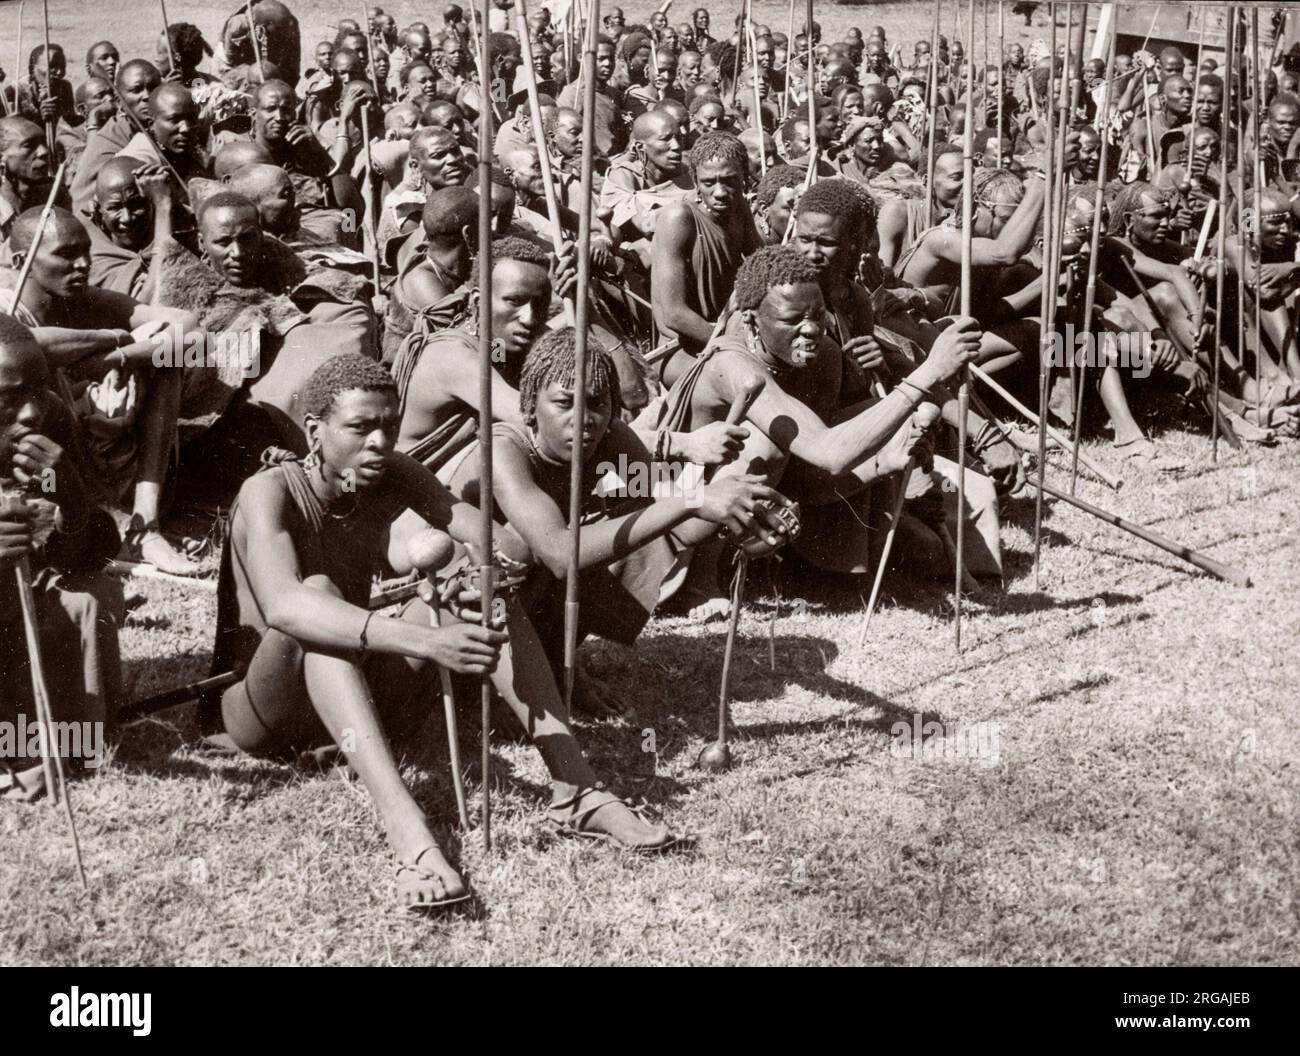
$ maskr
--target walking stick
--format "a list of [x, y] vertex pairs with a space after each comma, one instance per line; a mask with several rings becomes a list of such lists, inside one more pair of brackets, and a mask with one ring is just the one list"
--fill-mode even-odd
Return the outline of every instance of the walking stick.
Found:
[[[728, 770], [731, 764], [731, 755], [727, 740], [728, 720], [729, 685], [735, 642], [748, 567], [748, 556], [742, 548], [739, 554], [731, 595], [731, 607], [720, 682], [718, 732], [717, 741], [703, 748], [697, 759], [697, 766], [705, 771], [716, 772]], [[727, 415], [726, 425], [738, 426], [765, 386], [765, 379], [755, 373], [740, 382]]]
[[752, 85], [754, 108], [754, 123], [759, 133], [760, 163], [761, 176], [765, 177], [767, 172], [766, 151], [765, 143], [766, 131], [764, 126], [761, 93], [758, 83], [759, 73], [756, 61], [757, 52], [751, 0], [745, 25], [747, 36], [749, 43], [753, 70]]
[[21, 75], [21, 71], [24, 67], [23, 58], [23, 37], [25, 0], [20, 0], [18, 7], [17, 26], [17, 31], [16, 35], [17, 41], [14, 69], [15, 82], [14, 86], [15, 98], [15, 113], [19, 112], [20, 107], [18, 93], [18, 81]]
[[[974, 171], [973, 154], [974, 0], [967, 0], [968, 34], [966, 107], [963, 134], [963, 220], [961, 236], [961, 267], [960, 312], [963, 317], [970, 317], [972, 309], [972, 284], [973, 194]], [[960, 655], [965, 531], [965, 452], [968, 432], [969, 388], [969, 371], [962, 367], [958, 392], [957, 503], [955, 590], [954, 602], [955, 610], [954, 632], [956, 650]]]
[[[1222, 318], [1226, 255], [1227, 203], [1227, 153], [1225, 142], [1221, 155], [1217, 204], [1219, 217], [1216, 245], [1217, 264], [1216, 269], [1215, 320], [1214, 324], [1212, 397], [1213, 405], [1218, 407], [1220, 390]], [[1225, 62], [1223, 94], [1221, 112], [1221, 136], [1226, 139], [1229, 123], [1229, 110], [1231, 94], [1231, 62]], [[1225, 37], [1225, 56], [1232, 56], [1235, 32], [1236, 6], [1229, 6]], [[1213, 415], [1211, 426], [1211, 443], [1212, 461], [1217, 463], [1219, 415]]]
[[[1082, 324], [1086, 342], [1092, 336], [1101, 230], [1101, 220], [1104, 209], [1104, 192], [1108, 171], [1108, 151], [1104, 130], [1100, 142], [1101, 156], [1099, 162], [1097, 185], [1098, 189], [1093, 218]], [[1070, 483], [1070, 493], [1075, 494], [1077, 480], [1079, 447], [1081, 440], [1081, 427], [1086, 381], [1087, 362], [1086, 356], [1079, 369], [1079, 386], [1076, 399]], [[1099, 109], [1103, 115], [1109, 111], [1110, 79], [1113, 73], [1115, 50], [1116, 19], [1111, 17], [1107, 45], [1107, 61]]]
[[[593, 196], [594, 130], [596, 83], [596, 61], [600, 0], [592, 0], [584, 60], [587, 76], [584, 81], [583, 132], [581, 167], [578, 267], [575, 319], [574, 436], [571, 456], [568, 522], [570, 534], [570, 557], [566, 578], [564, 640], [564, 699], [567, 706], [571, 704], [576, 677], [576, 658], [579, 628], [580, 542], [582, 507], [582, 487], [585, 450], [582, 443], [587, 403], [587, 363], [591, 269], [590, 249], [592, 217], [589, 205]], [[484, 0], [486, 13], [489, 0]]]
[[[485, 81], [481, 86], [485, 95], [479, 116], [479, 247], [480, 288], [479, 295], [479, 446], [480, 560], [481, 620], [485, 630], [491, 627], [494, 580], [493, 553], [493, 502], [492, 415], [493, 358], [492, 341], [492, 258], [493, 222], [491, 203], [491, 154], [493, 115]], [[491, 850], [491, 766], [490, 743], [492, 689], [490, 676], [483, 674], [480, 678], [482, 797], [481, 812], [484, 852]], [[481, 69], [488, 67], [487, 32], [476, 42], [482, 50]], [[482, 16], [486, 28], [492, 0], [482, 0]], [[469, 22], [473, 25], [474, 13], [471, 9]]]
[[[384, 96], [379, 83], [375, 63], [375, 38], [372, 34], [368, 11], [363, 4], [362, 14], [363, 18], [361, 24], [365, 26], [368, 50], [368, 63], [371, 83], [382, 108]], [[528, 39], [526, 35], [522, 38], [524, 43], [524, 50], [528, 50]]]

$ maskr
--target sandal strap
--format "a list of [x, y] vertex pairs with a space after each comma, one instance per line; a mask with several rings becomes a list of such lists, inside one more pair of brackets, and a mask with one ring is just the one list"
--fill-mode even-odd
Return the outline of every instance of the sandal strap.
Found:
[[645, 821], [640, 810], [607, 790], [602, 782], [598, 782], [594, 785], [586, 788], [580, 788], [575, 795], [566, 800], [551, 805], [547, 814], [553, 822], [578, 832], [584, 831], [585, 824], [598, 810], [615, 803], [620, 804]]

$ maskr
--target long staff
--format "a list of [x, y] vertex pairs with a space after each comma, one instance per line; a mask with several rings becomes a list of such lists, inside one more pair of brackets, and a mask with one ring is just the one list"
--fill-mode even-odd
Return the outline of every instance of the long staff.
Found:
[[[1227, 151], [1225, 142], [1221, 155], [1217, 205], [1218, 223], [1216, 246], [1216, 281], [1213, 356], [1212, 405], [1217, 407], [1219, 403], [1221, 363], [1222, 318], [1225, 280], [1227, 215]], [[1229, 129], [1232, 65], [1225, 61], [1220, 134], [1225, 141]], [[1236, 7], [1230, 6], [1225, 34], [1225, 56], [1232, 56], [1235, 33]], [[1211, 433], [1212, 462], [1217, 462], [1219, 434], [1219, 417], [1212, 414]]]
[[[1262, 390], [1262, 366], [1265, 353], [1262, 325], [1262, 292], [1260, 287], [1262, 263], [1261, 189], [1265, 176], [1265, 171], [1260, 146], [1263, 133], [1263, 96], [1259, 55], [1259, 31], [1258, 8], [1251, 7], [1251, 50], [1253, 60], [1251, 87], [1254, 117], [1253, 180], [1252, 202], [1254, 215], [1254, 321], [1256, 345], [1255, 356], [1256, 392]], [[1244, 230], [1240, 235], [1244, 245]]]
[[794, 53], [794, 24], [795, 0], [789, 0], [788, 31], [787, 36], [786, 53], [781, 110], [783, 120], [788, 115], [792, 61]]
[[[61, 755], [58, 750], [42, 654], [39, 630], [39, 618], [32, 588], [29, 559], [24, 555], [15, 566], [15, 578], [22, 613], [32, 687], [33, 703], [41, 733], [42, 756], [41, 761], [44, 782], [52, 804], [61, 801], [71, 837], [78, 872], [84, 889], [89, 888]], [[18, 308], [23, 290], [38, 252], [56, 200], [61, 190], [67, 164], [60, 164], [12, 293], [14, 309]]]
[[[379, 199], [374, 190], [374, 168], [373, 164], [369, 122], [369, 106], [363, 101], [360, 112], [364, 153], [366, 169], [364, 184], [366, 213], [370, 235], [372, 264], [372, 278], [375, 296], [380, 296], [382, 292], [380, 249], [378, 242], [377, 204]], [[377, 101], [382, 102], [378, 95]]]
[[[728, 733], [728, 712], [730, 679], [735, 643], [747, 576], [748, 556], [743, 549], [739, 552], [730, 601], [731, 605], [720, 683], [718, 730], [717, 740], [703, 749], [697, 759], [697, 766], [707, 771], [715, 772], [728, 769], [732, 763], [727, 739]], [[756, 373], [741, 380], [726, 419], [727, 425], [739, 425], [765, 386], [765, 379]]]
[[998, 32], [998, 80], [996, 158], [998, 168], [1002, 168], [1003, 158], [1005, 75], [1004, 32], [1004, 0], [998, 0], [997, 22]]
[[170, 24], [166, 9], [165, 0], [159, 0], [159, 3], [164, 34], [170, 62], [172, 70], [183, 84], [183, 74], [170, 33]]
[[[1049, 343], [1057, 293], [1056, 274], [1053, 268], [1057, 226], [1056, 222], [1061, 196], [1057, 189], [1059, 177], [1056, 168], [1054, 125], [1056, 116], [1052, 104], [1055, 73], [1056, 5], [1054, 1], [1049, 5], [1050, 45], [1052, 60], [1048, 66], [1047, 99], [1045, 109], [1045, 198], [1043, 216], [1042, 262], [1042, 285], [1040, 303], [1040, 317], [1042, 324], [1042, 339], [1039, 350], [1038, 415], [1028, 415], [1037, 427], [1037, 461], [1039, 472], [1045, 474], [1046, 469], [1047, 415], [1048, 390], [1050, 382]], [[1041, 493], [1036, 496], [1034, 524], [1034, 582], [1036, 591], [1040, 589], [1043, 501]], [[1036, 115], [1039, 110], [1031, 71], [1027, 81], [1030, 96]]]
[[585, 449], [583, 442], [587, 401], [587, 363], [591, 269], [590, 249], [592, 220], [590, 205], [592, 199], [595, 129], [596, 59], [600, 2], [592, 0], [584, 60], [583, 139], [582, 143], [577, 288], [575, 311], [574, 425], [571, 452], [569, 510], [570, 556], [566, 579], [564, 622], [564, 697], [566, 704], [571, 703], [576, 677], [576, 661], [579, 627], [580, 543]]
[[[480, 276], [479, 299], [479, 444], [480, 563], [481, 617], [484, 628], [491, 628], [494, 590], [493, 543], [493, 519], [494, 505], [492, 443], [493, 420], [492, 409], [493, 366], [492, 331], [492, 258], [493, 220], [491, 204], [491, 145], [493, 141], [493, 114], [489, 99], [485, 97], [479, 113], [479, 262]], [[481, 811], [484, 851], [491, 850], [491, 764], [490, 745], [492, 689], [490, 676], [484, 673], [480, 678], [482, 796]], [[488, 66], [487, 47], [488, 36], [484, 32], [481, 39], [481, 70]], [[486, 27], [492, 0], [482, 0], [482, 16]], [[473, 25], [474, 13], [471, 9], [469, 22]]]
[[934, 209], [934, 176], [936, 145], [936, 131], [938, 99], [937, 51], [941, 10], [941, 0], [935, 0], [934, 20], [932, 25], [931, 40], [930, 65], [928, 72], [928, 93], [927, 97], [928, 117], [928, 134], [926, 179], [927, 201], [926, 206], [927, 226], [932, 226], [935, 222]]
[[749, 45], [753, 71], [752, 82], [754, 113], [754, 124], [759, 134], [759, 144], [761, 176], [767, 176], [767, 158], [765, 141], [766, 133], [763, 120], [763, 112], [760, 88], [758, 83], [760, 74], [757, 65], [757, 48], [756, 37], [753, 22], [752, 1], [747, 7], [748, 15], [745, 22], [745, 30]]
[[[42, 0], [43, 6], [43, 56], [46, 67], [46, 91], [51, 99], [56, 99], [51, 71], [49, 12], [48, 0]], [[47, 145], [53, 157], [56, 153], [56, 117], [45, 122]], [[37, 84], [33, 73], [33, 88]]]
[[[1090, 242], [1090, 250], [1082, 327], [1086, 342], [1092, 336], [1101, 231], [1101, 221], [1104, 210], [1104, 193], [1108, 172], [1108, 151], [1103, 117], [1103, 130], [1100, 142], [1101, 156], [1099, 162], [1096, 200]], [[1080, 366], [1073, 435], [1070, 484], [1071, 495], [1075, 493], [1078, 471], [1078, 463], [1087, 363], [1086, 356]], [[1110, 95], [1110, 81], [1114, 66], [1117, 20], [1111, 17], [1108, 39], [1106, 71], [1099, 108], [1103, 115], [1108, 112]]]
[[[970, 317], [972, 309], [972, 288], [973, 200], [974, 165], [973, 156], [974, 0], [967, 0], [968, 31], [966, 107], [963, 134], [963, 218], [961, 244], [961, 267], [960, 312], [963, 317]], [[965, 454], [968, 430], [969, 390], [969, 372], [963, 367], [958, 391], [957, 500], [956, 560], [954, 605], [955, 609], [954, 633], [956, 650], [961, 653], [962, 592], [964, 587], [965, 490]]]

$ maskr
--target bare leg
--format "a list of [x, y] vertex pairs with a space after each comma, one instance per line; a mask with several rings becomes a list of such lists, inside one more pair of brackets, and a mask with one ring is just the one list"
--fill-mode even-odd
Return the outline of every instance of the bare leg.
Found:
[[[439, 900], [464, 894], [464, 882], [443, 856], [423, 814], [404, 784], [386, 738], [365, 676], [353, 658], [304, 649], [296, 640], [272, 630], [263, 639], [242, 682], [224, 692], [222, 703], [224, 727], [238, 746], [251, 751], [283, 750], [291, 746], [307, 747], [322, 740], [322, 727], [343, 749], [374, 802], [395, 855], [400, 861], [418, 864], [439, 879], [442, 890], [433, 894]], [[304, 581], [316, 588], [338, 594], [331, 580], [317, 575]]]
[[133, 513], [139, 516], [147, 528], [140, 545], [143, 559], [163, 571], [181, 575], [191, 575], [198, 571], [197, 564], [173, 548], [158, 530], [161, 494], [176, 434], [176, 427], [182, 395], [183, 372], [177, 369], [157, 368], [147, 374], [147, 393], [141, 411], [138, 436], [139, 449], [137, 478], [133, 498]]

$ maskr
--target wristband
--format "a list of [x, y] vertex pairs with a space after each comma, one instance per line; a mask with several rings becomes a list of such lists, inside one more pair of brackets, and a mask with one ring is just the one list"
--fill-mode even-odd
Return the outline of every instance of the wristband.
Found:
[[368, 612], [359, 636], [358, 660], [364, 659], [368, 651], [368, 646], [367, 633], [370, 622], [374, 615], [374, 612]]

